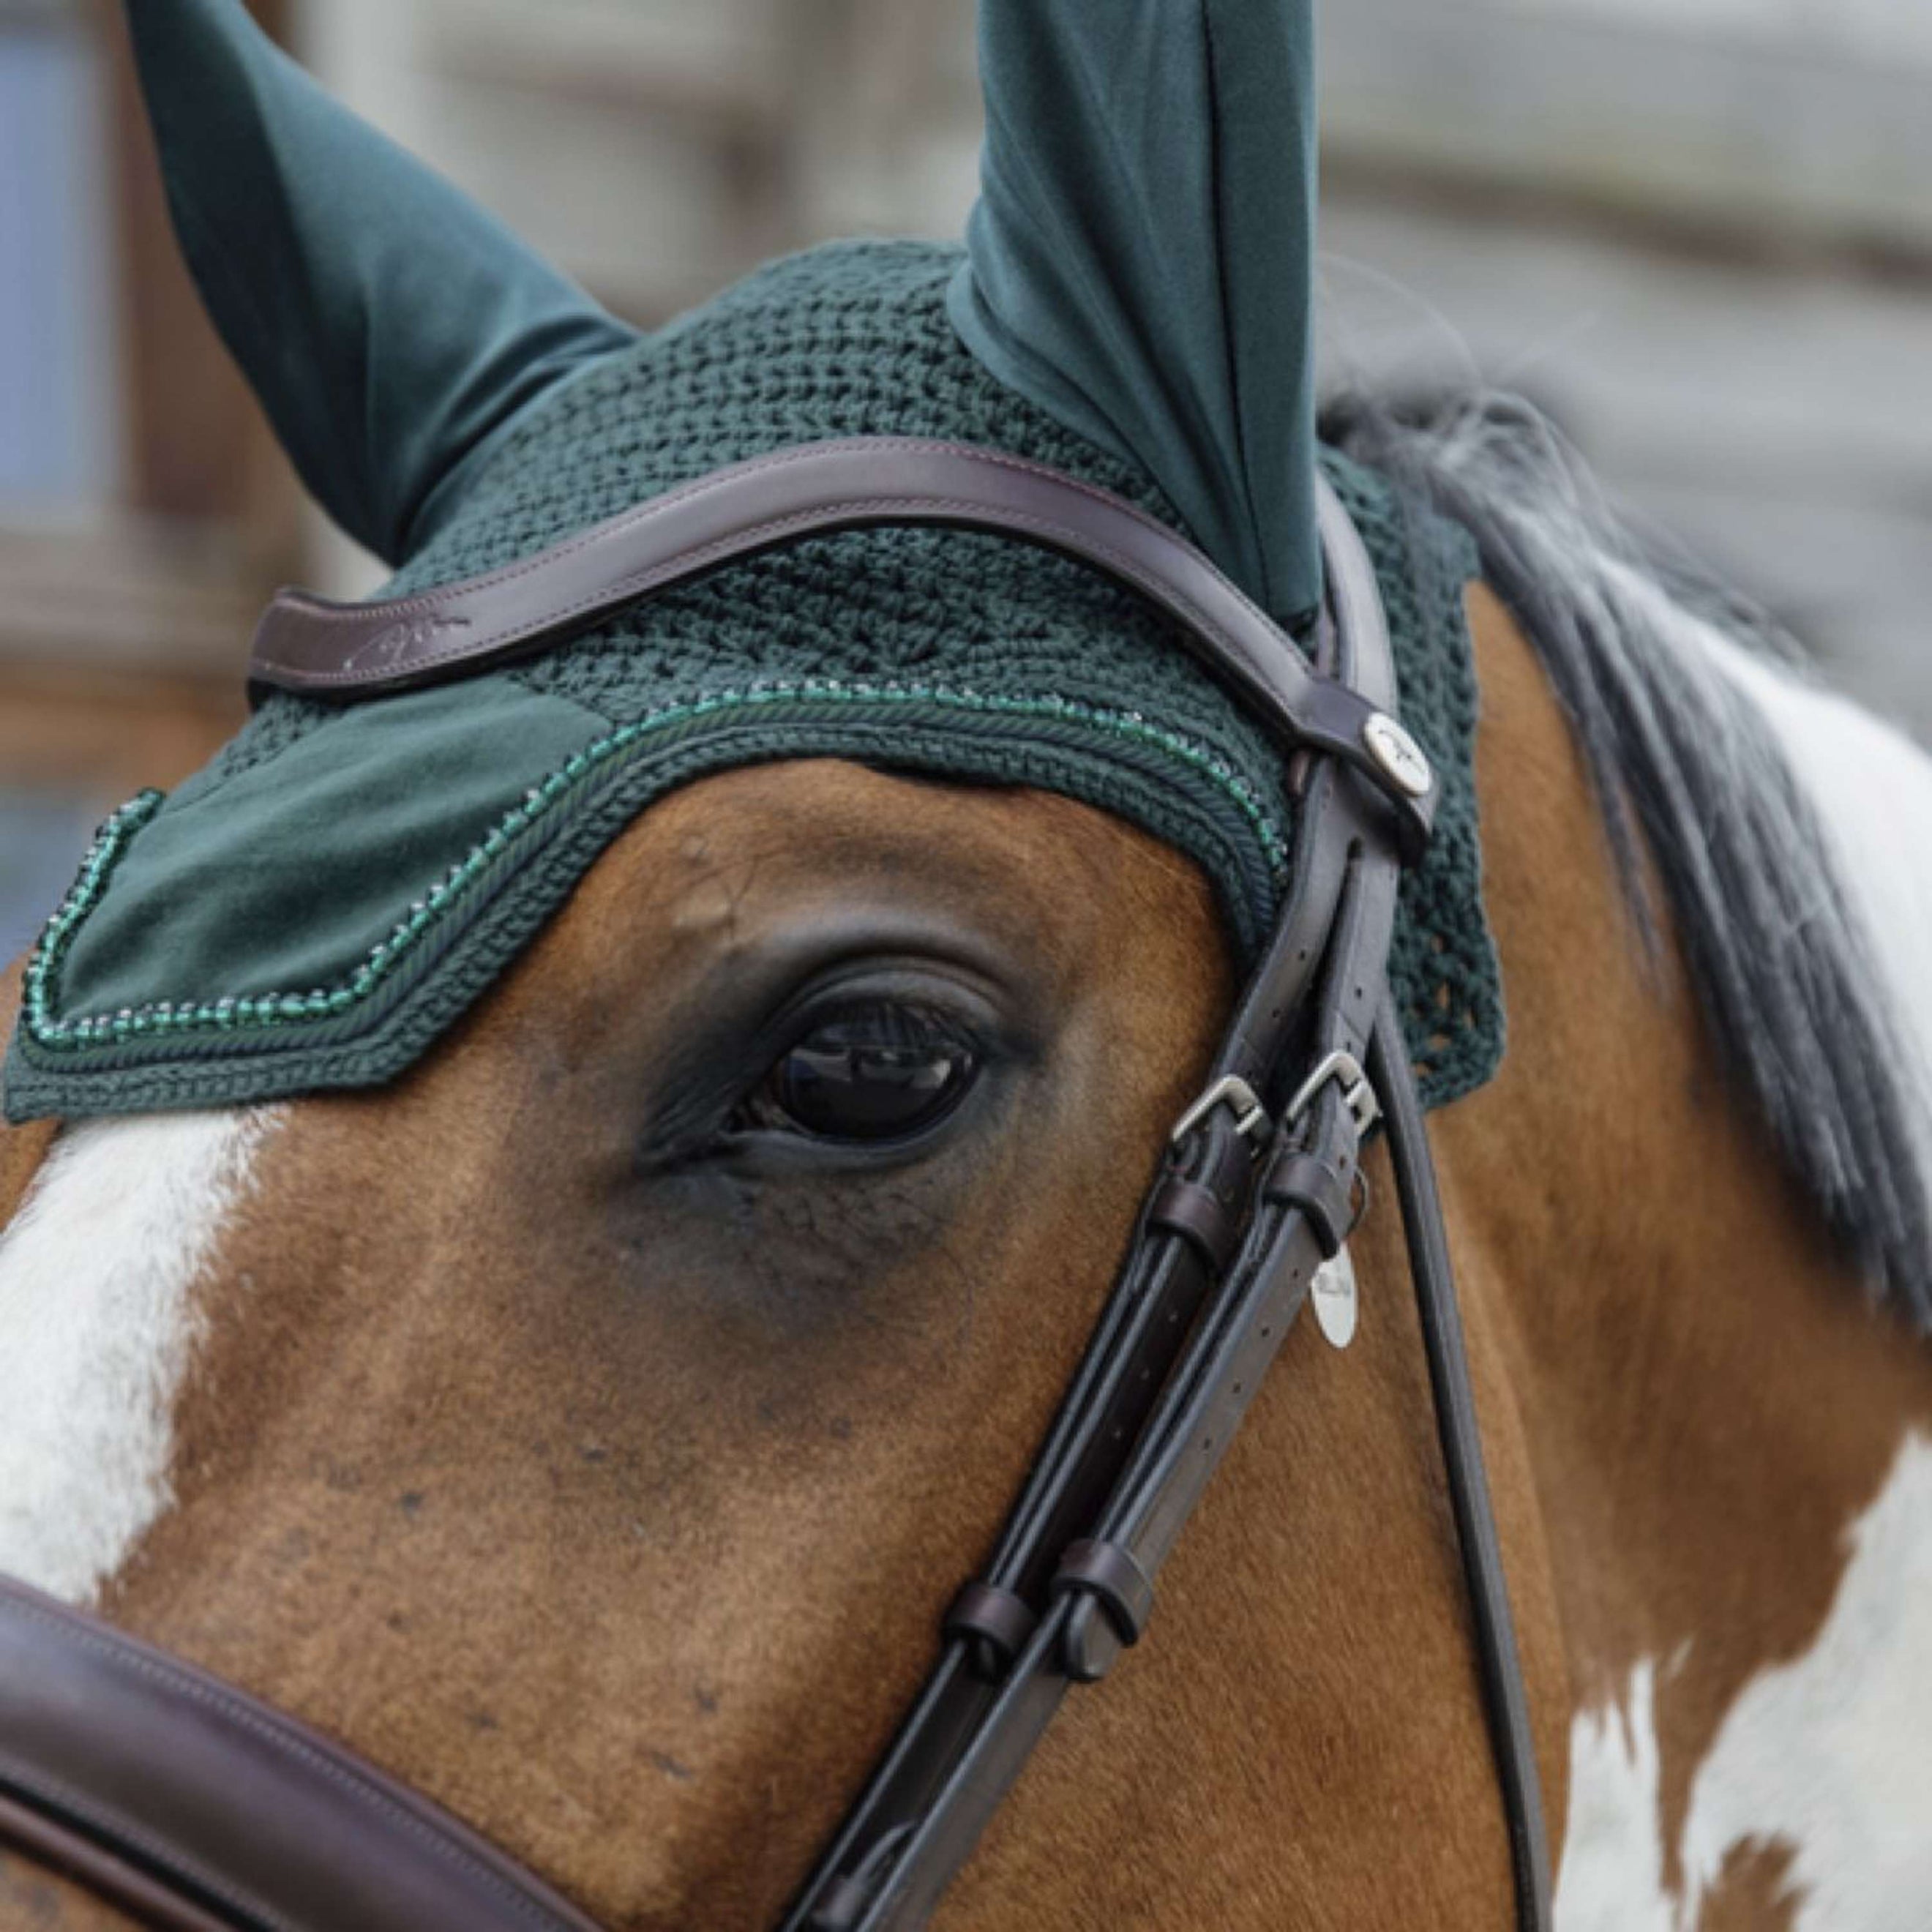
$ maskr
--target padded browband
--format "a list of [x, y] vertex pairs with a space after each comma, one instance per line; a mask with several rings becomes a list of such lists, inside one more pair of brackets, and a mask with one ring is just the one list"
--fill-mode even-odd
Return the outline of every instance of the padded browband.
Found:
[[250, 672], [252, 685], [350, 701], [468, 674], [554, 644], [616, 609], [731, 563], [808, 537], [869, 527], [925, 525], [1004, 536], [1077, 560], [1137, 592], [1173, 620], [1186, 647], [1295, 746], [1334, 754], [1365, 773], [1396, 808], [1412, 853], [1427, 842], [1440, 788], [1431, 782], [1418, 796], [1391, 772], [1370, 728], [1381, 711], [1344, 685], [1318, 676], [1285, 632], [1185, 538], [1120, 498], [1016, 457], [972, 446], [904, 438], [855, 438], [800, 446], [721, 470], [606, 521], [537, 555], [470, 580], [398, 598], [344, 605], [292, 590], [278, 595], [256, 629]]
[[272, 1928], [274, 1932], [597, 1932], [592, 1921], [448, 1814], [284, 1714], [190, 1666], [5, 1579], [0, 1579], [0, 1837], [168, 1932]]

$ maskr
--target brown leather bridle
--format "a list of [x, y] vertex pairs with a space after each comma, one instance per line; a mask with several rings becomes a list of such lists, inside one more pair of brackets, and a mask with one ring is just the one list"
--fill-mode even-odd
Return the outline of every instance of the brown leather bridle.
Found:
[[[1395, 675], [1378, 588], [1359, 536], [1331, 490], [1319, 499], [1328, 588], [1314, 664], [1200, 553], [1165, 526], [1107, 494], [998, 452], [893, 438], [808, 445], [714, 474], [504, 571], [410, 598], [349, 607], [284, 592], [256, 633], [254, 683], [354, 700], [456, 675], [545, 646], [637, 598], [777, 545], [842, 529], [923, 524], [1004, 534], [1070, 556], [1134, 589], [1176, 622], [1183, 643], [1245, 702], [1294, 761], [1299, 818], [1286, 904], [1196, 1103], [1178, 1124], [1118, 1280], [986, 1570], [955, 1599], [936, 1665], [890, 1748], [782, 1922], [782, 1932], [904, 1932], [924, 1924], [1072, 1685], [1095, 1684], [1147, 1628], [1157, 1576], [1326, 1261], [1340, 1255], [1358, 1219], [1364, 1140], [1385, 1131], [1402, 1214], [1516, 1876], [1519, 1925], [1548, 1932], [1548, 1857], [1532, 1734], [1427, 1136], [1387, 977], [1400, 875], [1427, 844], [1438, 782], [1396, 716]], [[438, 1808], [244, 1694], [19, 1586], [0, 1583], [0, 1841], [27, 1850], [170, 1932], [590, 1932], [581, 1913]]]

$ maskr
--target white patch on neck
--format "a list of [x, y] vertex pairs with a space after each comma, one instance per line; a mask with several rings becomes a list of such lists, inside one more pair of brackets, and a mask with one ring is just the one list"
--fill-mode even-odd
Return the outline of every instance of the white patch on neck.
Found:
[[1708, 1886], [1730, 1847], [1745, 1837], [1784, 1840], [1796, 1849], [1790, 1882], [1804, 1900], [1796, 1922], [1801, 1932], [1922, 1932], [1932, 1916], [1932, 1440], [1908, 1439], [1881, 1496], [1849, 1534], [1852, 1556], [1823, 1630], [1804, 1657], [1760, 1674], [1738, 1698], [1694, 1783], [1682, 1846], [1688, 1883]]
[[1741, 647], [1706, 624], [1692, 626], [1720, 670], [1755, 704], [1771, 727], [1795, 778], [1819, 815], [1847, 910], [1861, 928], [1872, 963], [1886, 984], [1900, 1049], [1908, 1058], [1905, 1089], [1921, 1101], [1913, 1125], [1919, 1168], [1932, 1184], [1932, 759], [1902, 734], [1840, 694], [1814, 686]]
[[90, 1604], [173, 1500], [170, 1484], [174, 1407], [199, 1332], [192, 1290], [231, 1211], [248, 1190], [256, 1151], [281, 1114], [259, 1110], [86, 1123], [62, 1135], [0, 1244], [0, 1570], [74, 1604]]
[[1576, 1714], [1571, 1732], [1568, 1819], [1554, 1906], [1558, 1932], [1672, 1932], [1676, 1916], [1665, 1890], [1660, 1798], [1660, 1762], [1654, 1715], [1656, 1666], [1646, 1659], [1634, 1671], [1626, 1703]]
[[1924, 1612], [1932, 1589], [1932, 1440], [1909, 1438], [1882, 1492], [1848, 1535], [1851, 1556], [1823, 1630], [1804, 1656], [1761, 1673], [1739, 1695], [1693, 1782], [1681, 1846], [1683, 1894], [1666, 1892], [1653, 1664], [1637, 1666], [1625, 1708], [1579, 1712], [1572, 1728], [1570, 1822], [1557, 1894], [1558, 1932], [1691, 1932], [1732, 1852], [1754, 1842], [1788, 1846], [1797, 1932], [1922, 1932], [1932, 1912], [1932, 1784], [1927, 1775], [1928, 1738], [1932, 1738], [1932, 1621]]

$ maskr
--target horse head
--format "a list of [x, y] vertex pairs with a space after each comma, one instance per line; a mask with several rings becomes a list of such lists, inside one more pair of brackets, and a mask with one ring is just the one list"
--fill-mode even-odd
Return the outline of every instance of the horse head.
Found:
[[[770, 269], [653, 338], [613, 322], [467, 205], [355, 126], [268, 50], [226, 0], [133, 9], [184, 242], [304, 475], [340, 520], [400, 567], [340, 674], [384, 686], [353, 703], [284, 685], [266, 629], [255, 722], [206, 775], [112, 824], [32, 961], [0, 1136], [0, 1567], [349, 1745], [537, 1873], [597, 1922], [656, 1929], [784, 1924], [933, 1670], [937, 1631], [1013, 1532], [1109, 1322], [1130, 1323], [1116, 1285], [1152, 1235], [1217, 1280], [1239, 1270], [1204, 1202], [1264, 1124], [1294, 1156], [1305, 1116], [1346, 1154], [1345, 1186], [1268, 1168], [1342, 1310], [1268, 1335], [1265, 1382], [1226, 1386], [1238, 1436], [1128, 1654], [1070, 1706], [943, 1906], [948, 1926], [1524, 1922], [1496, 1732], [1540, 1760], [1559, 1835], [1565, 1924], [1629, 1923], [1636, 1907], [1780, 1923], [1787, 1880], [1898, 1899], [1923, 1875], [1909, 1847], [1853, 1879], [1855, 1834], [1762, 1767], [1767, 1740], [1804, 1736], [1802, 1678], [1750, 1701], [1773, 1664], [1828, 1648], [1862, 1550], [1922, 1551], [1898, 1499], [1929, 1404], [1922, 1364], [1849, 1292], [1865, 1276], [1910, 1310], [1923, 1264], [1910, 1017], [1846, 935], [1870, 907], [1800, 944], [1790, 899], [1853, 905], [1829, 814], [1782, 764], [1699, 762], [1715, 738], [1756, 756], [1783, 716], [1733, 650], [1469, 440], [1339, 424], [1324, 483], [1377, 531], [1374, 572], [1395, 614], [1406, 724], [1308, 737], [1298, 760], [1203, 668], [1170, 608], [1084, 562], [975, 529], [818, 528], [735, 552], [646, 597], [604, 593], [454, 680], [414, 675], [482, 634], [451, 586], [525, 586], [561, 558], [740, 464], [854, 437], [1040, 463], [1153, 530], [1192, 530], [1227, 574], [1230, 608], [1308, 646], [1320, 689], [1362, 616], [1320, 614], [1304, 354], [1273, 376], [1264, 328], [1306, 202], [1202, 230], [1189, 197], [1304, 137], [1305, 62], [1267, 9], [1154, 10], [1179, 25], [1124, 51], [1094, 30], [1102, 9], [989, 7], [997, 118], [974, 254], [908, 244], [842, 248]], [[1231, 1106], [1214, 1070], [1257, 1016], [1244, 982], [1269, 962], [1318, 1018], [1382, 992], [1348, 936], [1368, 916], [1338, 871], [1318, 958], [1292, 963], [1308, 854], [1350, 811], [1352, 868], [1405, 856], [1390, 801], [1436, 788], [1436, 840], [1409, 873], [1379, 1062]], [[1470, 1372], [1408, 1292], [1432, 1223], [1398, 1122], [1354, 1154], [1412, 1064], [1431, 1121]], [[0, 1862], [0, 1907], [79, 1928], [116, 1922], [63, 1878]], [[1183, 80], [1218, 142], [1165, 144], [1186, 118], [1145, 116], [1145, 152], [1123, 159], [1125, 89]], [[1492, 1680], [1510, 1648], [1479, 1626], [1513, 1603], [1530, 1723]], [[987, 1660], [988, 1597], [942, 1640], [960, 1673]], [[1842, 728], [1917, 796], [1908, 752], [1861, 722]], [[1126, 212], [1154, 209], [1186, 274], [1149, 254]], [[1509, 1575], [1467, 1580], [1472, 1510]], [[1832, 1392], [1829, 1425], [1801, 1438], [1784, 1418]], [[1753, 1056], [1774, 993], [1780, 1054]]]

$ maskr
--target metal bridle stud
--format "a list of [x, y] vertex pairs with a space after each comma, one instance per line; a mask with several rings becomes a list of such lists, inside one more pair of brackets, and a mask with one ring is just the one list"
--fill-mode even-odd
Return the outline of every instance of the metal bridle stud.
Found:
[[1394, 718], [1379, 711], [1369, 718], [1362, 727], [1362, 742], [1378, 767], [1399, 790], [1408, 796], [1419, 800], [1426, 796], [1436, 782], [1430, 762], [1412, 734]]

